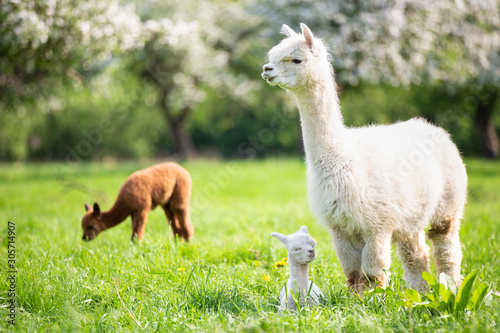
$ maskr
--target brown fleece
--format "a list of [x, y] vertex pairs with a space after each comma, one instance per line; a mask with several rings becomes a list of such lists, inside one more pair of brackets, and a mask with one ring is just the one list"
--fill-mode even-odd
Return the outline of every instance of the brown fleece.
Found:
[[83, 240], [92, 240], [101, 232], [120, 223], [130, 215], [132, 219], [132, 241], [137, 235], [142, 241], [149, 212], [160, 205], [165, 212], [174, 235], [189, 241], [194, 235], [194, 227], [191, 221], [189, 212], [192, 182], [189, 172], [174, 162], [166, 162], [132, 173], [122, 186], [113, 207], [107, 212], [101, 212], [99, 205], [95, 203], [93, 208], [85, 204], [87, 212], [82, 219]]
[[449, 234], [452, 224], [452, 220], [444, 220], [441, 225], [437, 226], [432, 226], [432, 228], [427, 231], [427, 236], [429, 239], [433, 239], [441, 236], [445, 236]]

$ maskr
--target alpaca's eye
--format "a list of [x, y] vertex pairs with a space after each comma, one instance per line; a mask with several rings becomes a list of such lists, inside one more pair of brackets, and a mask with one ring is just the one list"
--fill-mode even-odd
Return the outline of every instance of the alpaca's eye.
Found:
[[300, 59], [293, 59], [292, 62], [296, 64], [299, 64], [303, 61]]
[[94, 227], [92, 224], [91, 226], [89, 226], [85, 229], [89, 230], [92, 230]]
[[302, 249], [299, 247], [295, 248], [294, 247], [293, 251], [299, 251]]

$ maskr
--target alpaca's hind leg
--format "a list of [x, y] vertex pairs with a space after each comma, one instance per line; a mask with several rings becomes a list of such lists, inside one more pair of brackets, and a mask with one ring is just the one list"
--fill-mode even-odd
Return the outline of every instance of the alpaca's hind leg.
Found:
[[427, 285], [422, 277], [422, 271], [430, 272], [429, 261], [429, 248], [425, 242], [425, 235], [423, 231], [416, 234], [405, 241], [401, 241], [397, 243], [398, 251], [401, 262], [402, 262], [406, 281], [410, 288], [425, 290], [427, 289]]
[[460, 219], [454, 219], [444, 220], [439, 223], [431, 223], [431, 229], [427, 230], [427, 235], [433, 244], [433, 254], [435, 258], [435, 262], [438, 273], [444, 272], [448, 275], [459, 285], [461, 281], [460, 268], [462, 257], [462, 251], [459, 236], [459, 227]]
[[189, 240], [193, 237], [194, 233], [194, 227], [191, 221], [189, 213], [189, 208], [179, 207], [171, 207], [172, 212], [176, 223], [179, 227], [178, 235], [185, 240]]
[[378, 233], [367, 239], [362, 254], [362, 275], [360, 279], [360, 286], [358, 286], [358, 290], [362, 291], [365, 287], [372, 287], [376, 285], [382, 288], [385, 288], [387, 283], [387, 276], [385, 272], [390, 268], [391, 260], [391, 245], [392, 233]]
[[133, 241], [135, 237], [137, 237], [141, 240], [143, 239], [144, 235], [145, 228], [149, 212], [150, 211], [144, 210], [142, 211], [137, 211], [132, 214], [132, 233], [131, 240]]
[[177, 235], [180, 237], [182, 231], [179, 225], [179, 221], [176, 218], [170, 207], [170, 202], [162, 207], [166, 215], [172, 230], [174, 237], [174, 239]]
[[185, 240], [189, 240], [193, 237], [194, 233], [194, 226], [191, 220], [189, 211], [190, 207], [190, 199], [191, 193], [190, 188], [176, 186], [174, 190], [171, 198], [169, 204], [170, 211], [171, 211], [176, 225], [179, 229], [177, 234]]
[[359, 282], [361, 277], [361, 263], [363, 243], [355, 239], [349, 239], [348, 237], [338, 230], [332, 229], [331, 232], [332, 238], [337, 255], [344, 273], [347, 277], [347, 283], [351, 291], [357, 291]]

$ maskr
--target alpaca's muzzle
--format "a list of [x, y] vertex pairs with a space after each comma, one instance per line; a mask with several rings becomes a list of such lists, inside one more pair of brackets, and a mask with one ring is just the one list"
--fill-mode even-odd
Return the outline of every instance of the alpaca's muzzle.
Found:
[[265, 65], [264, 64], [263, 69], [262, 78], [270, 82], [277, 76], [270, 73], [271, 72], [274, 70], [274, 65], [270, 63], [269, 63]]

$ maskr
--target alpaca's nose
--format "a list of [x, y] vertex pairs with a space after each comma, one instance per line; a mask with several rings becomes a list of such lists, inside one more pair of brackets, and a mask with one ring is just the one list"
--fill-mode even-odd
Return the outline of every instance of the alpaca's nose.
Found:
[[308, 252], [310, 255], [310, 256], [314, 256], [315, 254], [315, 250], [313, 249], [309, 249]]
[[266, 64], [263, 67], [263, 71], [265, 72], [272, 71], [274, 68], [274, 66], [270, 63]]

